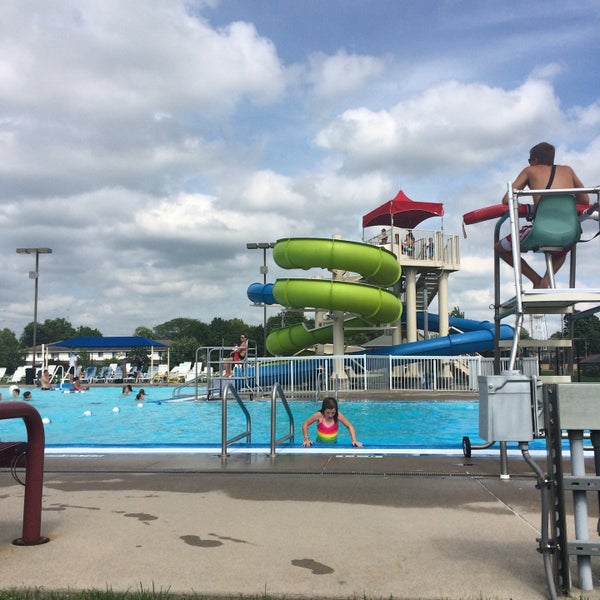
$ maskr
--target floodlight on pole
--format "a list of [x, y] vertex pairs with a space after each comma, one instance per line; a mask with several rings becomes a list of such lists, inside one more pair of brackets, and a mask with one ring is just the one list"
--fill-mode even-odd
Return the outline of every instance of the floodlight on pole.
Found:
[[39, 254], [50, 254], [53, 252], [51, 248], [41, 248], [37, 247], [35, 248], [17, 248], [16, 251], [19, 254], [35, 254], [35, 270], [29, 272], [29, 278], [35, 280], [34, 307], [33, 331], [32, 366], [35, 370], [36, 362], [37, 329], [37, 318], [38, 296], [39, 263]]

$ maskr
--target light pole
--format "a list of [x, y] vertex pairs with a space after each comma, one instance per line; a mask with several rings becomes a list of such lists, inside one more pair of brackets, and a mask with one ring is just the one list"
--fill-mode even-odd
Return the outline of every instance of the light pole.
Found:
[[[267, 265], [267, 250], [275, 246], [275, 242], [262, 242], [258, 243], [247, 243], [246, 245], [247, 249], [263, 249], [263, 264], [260, 268], [260, 271], [263, 275], [263, 284], [266, 285], [267, 281], [268, 266]], [[267, 305], [263, 302], [263, 351], [266, 356], [266, 344], [267, 332], [266, 328], [267, 324]]]
[[29, 271], [29, 278], [35, 280], [34, 310], [33, 331], [32, 365], [35, 373], [36, 362], [35, 357], [36, 357], [37, 333], [37, 316], [38, 294], [39, 262], [39, 254], [51, 254], [53, 249], [47, 248], [17, 248], [16, 251], [19, 254], [35, 254], [35, 271]]

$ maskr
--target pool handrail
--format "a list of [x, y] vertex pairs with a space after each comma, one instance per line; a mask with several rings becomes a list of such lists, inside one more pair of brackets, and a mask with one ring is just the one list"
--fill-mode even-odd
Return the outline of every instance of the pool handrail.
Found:
[[[221, 458], [224, 462], [228, 458], [227, 447], [238, 440], [246, 438], [248, 444], [251, 444], [251, 418], [250, 414], [235, 388], [231, 383], [227, 383], [222, 391], [221, 399], [222, 405], [222, 430]], [[244, 413], [246, 418], [246, 430], [243, 432], [229, 439], [227, 437], [227, 419], [228, 401], [230, 394], [234, 398]]]
[[[281, 386], [277, 381], [273, 386], [271, 398], [271, 412], [270, 457], [275, 459], [276, 455], [276, 446], [279, 445], [288, 440], [292, 443], [294, 443], [294, 418], [288, 402]], [[288, 416], [290, 428], [289, 433], [276, 440], [277, 421], [276, 410], [278, 396], [280, 398], [283, 406]]]
[[55, 382], [56, 381], [64, 381], [65, 375], [64, 370], [64, 366], [59, 364], [56, 367], [51, 374], [50, 382], [51, 384]]

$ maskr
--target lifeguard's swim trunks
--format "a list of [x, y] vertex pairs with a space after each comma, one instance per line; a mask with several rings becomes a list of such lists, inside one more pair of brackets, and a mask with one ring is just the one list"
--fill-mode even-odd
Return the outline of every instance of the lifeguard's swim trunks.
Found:
[[[532, 230], [532, 225], [525, 225], [519, 229], [519, 235], [520, 243], [527, 239], [530, 234]], [[510, 234], [500, 240], [500, 245], [504, 250], [509, 251], [511, 250], [511, 244], [512, 238]], [[559, 257], [565, 255], [571, 250], [572, 246], [553, 253], [550, 254], [554, 257]], [[526, 252], [529, 250], [523, 250], [520, 252]]]

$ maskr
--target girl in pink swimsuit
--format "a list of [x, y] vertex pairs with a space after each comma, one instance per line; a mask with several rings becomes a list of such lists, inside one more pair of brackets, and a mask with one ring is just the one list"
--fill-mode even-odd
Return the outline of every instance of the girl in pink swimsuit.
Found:
[[321, 409], [313, 414], [303, 423], [302, 428], [304, 438], [302, 446], [311, 446], [313, 442], [310, 439], [308, 435], [308, 427], [313, 423], [317, 422], [317, 441], [324, 443], [336, 443], [340, 422], [347, 428], [350, 434], [353, 446], [362, 447], [362, 443], [357, 441], [354, 428], [338, 409], [338, 404], [336, 399], [332, 397], [327, 397], [323, 399]]

